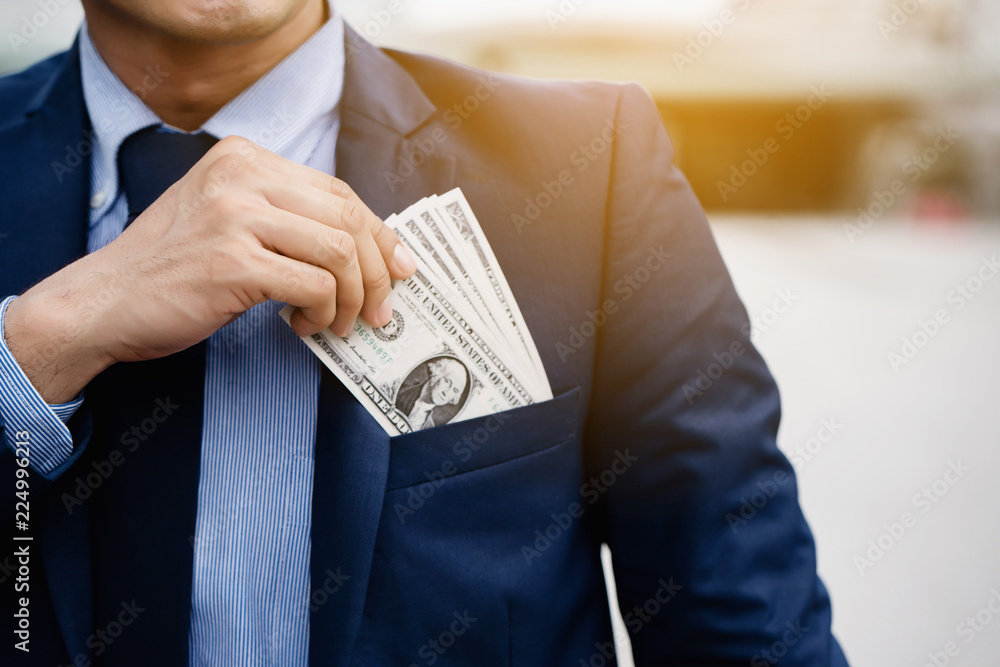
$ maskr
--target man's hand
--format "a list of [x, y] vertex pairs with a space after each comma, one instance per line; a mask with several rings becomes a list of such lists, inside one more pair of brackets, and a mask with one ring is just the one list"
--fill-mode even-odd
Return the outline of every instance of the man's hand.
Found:
[[166, 191], [117, 240], [57, 272], [10, 303], [5, 319], [5, 339], [30, 380], [48, 402], [64, 402], [75, 396], [92, 378], [113, 363], [160, 358], [198, 343], [257, 304], [273, 299], [297, 306], [290, 322], [298, 335], [310, 335], [329, 327], [340, 336], [349, 333], [358, 315], [376, 327], [391, 320], [390, 280], [408, 278], [415, 270], [414, 260], [394, 235], [360, 200], [344, 182], [277, 156], [244, 139], [232, 137], [220, 141], [179, 181]]

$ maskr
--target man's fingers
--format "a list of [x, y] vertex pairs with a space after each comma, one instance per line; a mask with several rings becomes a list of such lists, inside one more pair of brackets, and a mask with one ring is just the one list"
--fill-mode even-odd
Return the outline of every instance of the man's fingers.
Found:
[[374, 240], [377, 245], [385, 263], [389, 267], [394, 279], [407, 279], [416, 272], [416, 264], [412, 255], [400, 241], [395, 232], [391, 229], [378, 217], [372, 214], [369, 219], [369, 229]]
[[359, 200], [333, 198], [333, 202], [340, 202], [334, 206], [334, 214], [351, 234], [355, 240], [365, 296], [361, 314], [364, 319], [375, 326], [383, 326], [391, 320], [392, 310], [390, 295], [392, 284], [391, 272], [379, 248], [371, 234], [366, 216], [371, 214]]
[[277, 254], [267, 252], [260, 288], [266, 298], [290, 304], [297, 307], [291, 318], [291, 324], [297, 335], [310, 336], [329, 327], [334, 321], [337, 314], [336, 294], [339, 290], [336, 277], [324, 269]]
[[[263, 246], [289, 257], [327, 269], [336, 277], [338, 286], [336, 318], [332, 327], [335, 334], [347, 334], [358, 314], [374, 326], [383, 326], [391, 320], [392, 312], [390, 297], [392, 279], [403, 279], [412, 275], [416, 268], [414, 260], [395, 235], [357, 196], [345, 183], [321, 172], [290, 161], [257, 147], [252, 158], [258, 186], [273, 208], [252, 224]], [[227, 147], [239, 153], [253, 146], [249, 141], [227, 141]], [[310, 234], [306, 220], [318, 222]]]
[[[396, 234], [383, 223], [361, 200], [345, 182], [313, 169], [273, 156], [277, 159], [269, 161], [268, 166], [282, 176], [269, 180], [272, 184], [266, 192], [273, 205], [339, 227], [336, 220], [331, 220], [325, 203], [338, 199], [343, 202], [337, 210], [349, 210], [355, 214], [358, 223], [363, 223], [374, 240], [392, 279], [407, 279], [415, 272], [416, 266], [411, 253], [400, 243]], [[303, 212], [297, 208], [309, 200], [316, 206], [315, 198], [303, 198], [303, 184], [325, 196], [319, 202], [320, 211], [327, 211], [319, 218]]]
[[[355, 196], [346, 199], [311, 188], [304, 188], [290, 180], [278, 177], [263, 189], [268, 201], [277, 208], [318, 222], [317, 231], [321, 238], [328, 236], [328, 230], [341, 230], [352, 237], [360, 269], [364, 298], [360, 313], [363, 318], [374, 326], [383, 326], [391, 319], [392, 309], [388, 302], [393, 274], [393, 267], [396, 263], [394, 246], [389, 245], [388, 253], [393, 253], [388, 262], [371, 229], [381, 227], [380, 236], [386, 244], [397, 243], [395, 235]], [[301, 255], [301, 259], [327, 266], [329, 243], [318, 243], [308, 257]], [[352, 322], [342, 321], [338, 317], [338, 325], [350, 326]], [[399, 277], [406, 275], [397, 268], [396, 273]], [[348, 315], [342, 310], [342, 315], [345, 319]]]
[[335, 304], [336, 318], [329, 323], [335, 334], [343, 336], [348, 334], [366, 302], [366, 291], [355, 238], [346, 231], [323, 225], [313, 220], [277, 209], [269, 209], [267, 213], [253, 225], [255, 234], [264, 247], [293, 260], [324, 269], [336, 278], [336, 293], [330, 297]]

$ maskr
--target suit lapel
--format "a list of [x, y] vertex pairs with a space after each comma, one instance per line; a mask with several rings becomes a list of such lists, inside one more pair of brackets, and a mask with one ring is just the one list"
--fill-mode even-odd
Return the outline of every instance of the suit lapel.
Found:
[[348, 27], [346, 33], [346, 63], [344, 89], [341, 106], [341, 126], [337, 147], [337, 176], [349, 184], [366, 204], [379, 216], [385, 217], [431, 194], [440, 194], [454, 186], [455, 159], [446, 152], [448, 134], [436, 108], [409, 74], [383, 51], [366, 42]]
[[0, 144], [4, 157], [0, 162], [0, 177], [6, 185], [2, 219], [0, 245], [0, 291], [4, 296], [22, 293], [32, 284], [50, 275], [85, 254], [88, 223], [90, 128], [84, 107], [77, 46], [75, 44], [63, 57], [48, 79], [26, 106], [24, 115], [19, 121], [0, 130]]
[[[310, 665], [350, 665], [361, 622], [387, 479], [390, 438], [334, 376], [324, 369], [320, 393], [317, 427], [312, 519]], [[434, 106], [402, 67], [348, 28], [346, 38], [346, 68], [337, 151], [337, 177], [348, 183], [375, 213], [383, 218], [429, 195], [444, 193], [454, 185], [455, 160], [443, 151], [444, 128]]]

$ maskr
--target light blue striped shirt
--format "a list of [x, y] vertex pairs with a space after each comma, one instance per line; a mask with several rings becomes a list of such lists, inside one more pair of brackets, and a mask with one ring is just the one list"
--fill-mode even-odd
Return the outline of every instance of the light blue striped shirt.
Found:
[[[282, 304], [268, 302], [252, 309], [235, 322], [219, 330], [208, 340], [203, 427], [194, 553], [189, 659], [190, 665], [307, 665], [309, 630], [309, 575], [311, 502], [319, 369], [318, 362], [277, 314]], [[285, 158], [333, 175], [344, 69], [344, 23], [331, 7], [332, 19], [292, 54], [208, 120], [201, 129], [218, 138], [240, 135]], [[123, 231], [128, 204], [118, 187], [117, 148], [129, 134], [162, 121], [142, 101], [144, 88], [129, 90], [110, 70], [95, 49], [85, 25], [81, 28], [80, 53], [85, 102], [94, 130], [88, 253], [107, 245]], [[16, 430], [32, 431], [32, 467], [49, 476], [73, 453], [73, 443], [65, 423], [85, 399], [58, 406], [47, 406], [24, 375], [0, 335], [0, 413], [8, 446], [13, 446]], [[170, 74], [151, 66], [143, 86], [156, 86]], [[7, 304], [11, 298], [0, 301], [0, 331]]]

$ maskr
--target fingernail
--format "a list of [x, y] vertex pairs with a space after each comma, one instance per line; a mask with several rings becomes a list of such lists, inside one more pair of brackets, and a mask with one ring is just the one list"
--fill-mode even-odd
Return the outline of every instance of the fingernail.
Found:
[[405, 274], [412, 274], [416, 269], [416, 264], [412, 255], [401, 243], [397, 243], [394, 250], [394, 261], [399, 271]]
[[393, 314], [393, 308], [391, 298], [391, 296], [386, 298], [386, 299], [380, 307], [377, 314], [378, 326], [384, 326], [391, 321]]

